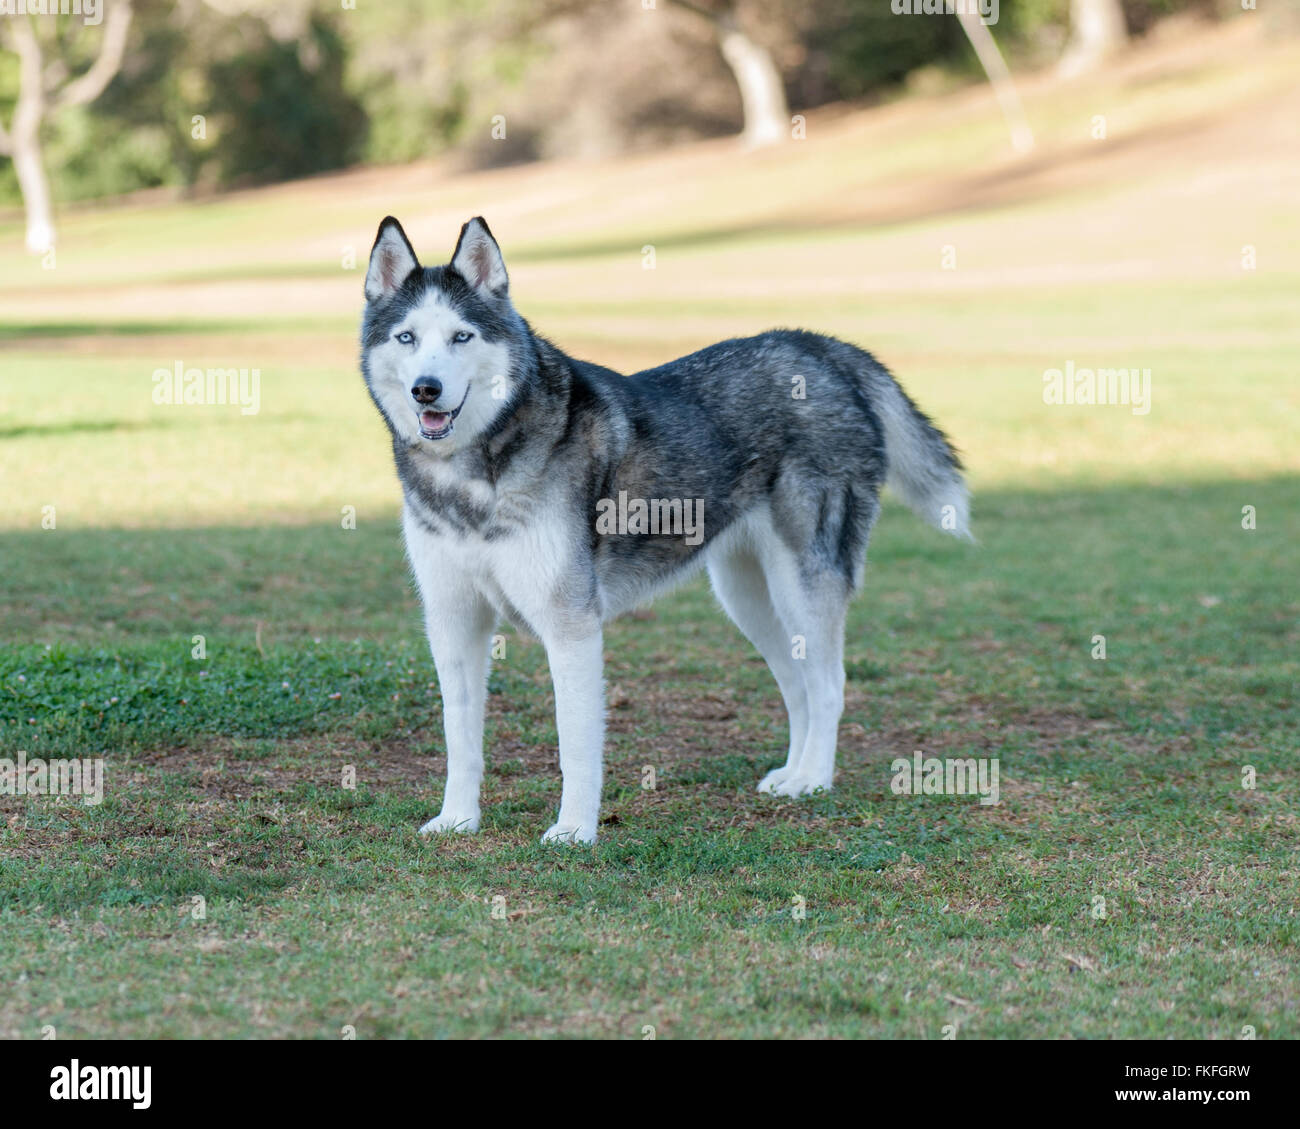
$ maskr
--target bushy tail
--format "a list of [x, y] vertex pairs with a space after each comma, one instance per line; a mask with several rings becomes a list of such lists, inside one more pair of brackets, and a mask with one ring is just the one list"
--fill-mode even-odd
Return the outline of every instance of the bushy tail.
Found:
[[887, 463], [886, 482], [917, 515], [941, 530], [973, 541], [969, 526], [969, 492], [961, 475], [961, 462], [945, 436], [911, 400], [886, 370], [874, 366], [869, 378], [872, 387], [873, 401], [883, 425]]

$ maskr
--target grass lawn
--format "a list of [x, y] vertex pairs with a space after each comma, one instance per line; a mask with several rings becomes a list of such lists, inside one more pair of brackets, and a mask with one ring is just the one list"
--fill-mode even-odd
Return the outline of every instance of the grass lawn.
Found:
[[[0, 757], [104, 757], [105, 801], [0, 797], [0, 1035], [337, 1038], [348, 1024], [361, 1036], [777, 1037], [810, 1036], [977, 1037], [1297, 1037], [1300, 990], [1300, 626], [1300, 417], [1295, 382], [1300, 350], [1300, 161], [1276, 140], [1297, 120], [1293, 44], [1258, 45], [1248, 72], [1202, 42], [1116, 70], [1094, 91], [1027, 84], [1040, 155], [1017, 171], [982, 92], [812, 122], [806, 149], [741, 158], [716, 143], [597, 167], [543, 166], [429, 182], [426, 168], [356, 173], [195, 204], [158, 203], [69, 214], [54, 270], [22, 258], [12, 222], [0, 231]], [[392, 210], [434, 262], [448, 254], [460, 219], [482, 210], [502, 240], [519, 306], [538, 328], [582, 356], [630, 369], [725, 336], [790, 323], [837, 333], [875, 351], [956, 440], [971, 467], [978, 546], [953, 543], [889, 502], [849, 622], [847, 699], [835, 792], [799, 802], [756, 795], [754, 785], [787, 744], [775, 684], [699, 581], [606, 631], [609, 724], [605, 818], [595, 848], [541, 847], [560, 795], [552, 696], [541, 645], [508, 633], [491, 678], [483, 832], [423, 842], [414, 830], [437, 811], [444, 763], [439, 698], [397, 537], [397, 490], [384, 435], [354, 371], [361, 273], [339, 263]], [[891, 761], [913, 755], [998, 758], [1002, 802], [893, 794]], [[1069, 363], [1151, 369], [1152, 410], [1044, 404], [1043, 372]], [[175, 365], [258, 368], [260, 411], [153, 404], [152, 372]], [[1100, 111], [1114, 118], [1114, 146], [1093, 144], [1086, 123]]]

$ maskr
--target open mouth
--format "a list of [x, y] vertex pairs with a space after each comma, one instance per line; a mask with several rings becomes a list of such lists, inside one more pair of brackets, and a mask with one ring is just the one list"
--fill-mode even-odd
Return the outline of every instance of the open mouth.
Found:
[[449, 436], [453, 429], [454, 421], [462, 409], [468, 394], [468, 387], [460, 405], [448, 413], [426, 409], [419, 412], [420, 433], [423, 438], [430, 440], [438, 440]]

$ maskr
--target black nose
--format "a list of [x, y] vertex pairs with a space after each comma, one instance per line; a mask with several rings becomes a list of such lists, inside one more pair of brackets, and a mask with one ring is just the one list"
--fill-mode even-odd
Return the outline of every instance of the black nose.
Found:
[[414, 382], [411, 392], [414, 399], [421, 404], [432, 404], [440, 397], [443, 387], [440, 381], [430, 376], [421, 376]]

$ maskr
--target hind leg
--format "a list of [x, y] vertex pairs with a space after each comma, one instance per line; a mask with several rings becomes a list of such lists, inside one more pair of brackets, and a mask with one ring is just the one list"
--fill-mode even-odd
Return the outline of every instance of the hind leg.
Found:
[[804, 744], [796, 757], [794, 749], [786, 770], [765, 789], [778, 795], [799, 796], [832, 788], [839, 721], [842, 713], [845, 677], [843, 663], [844, 627], [852, 587], [842, 571], [835, 568], [820, 568], [806, 560], [798, 560], [784, 545], [773, 545], [763, 555], [763, 565], [771, 600], [785, 636], [802, 656], [795, 663], [803, 682], [808, 721]]
[[777, 681], [789, 717], [790, 741], [786, 765], [768, 773], [759, 785], [759, 791], [771, 791], [796, 770], [807, 740], [808, 716], [804, 678], [792, 653], [792, 645], [774, 608], [761, 565], [750, 550], [739, 548], [710, 560], [708, 568], [713, 589], [726, 612], [764, 658]]

